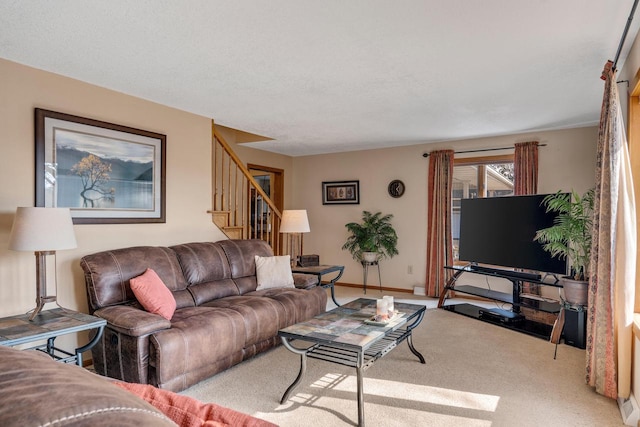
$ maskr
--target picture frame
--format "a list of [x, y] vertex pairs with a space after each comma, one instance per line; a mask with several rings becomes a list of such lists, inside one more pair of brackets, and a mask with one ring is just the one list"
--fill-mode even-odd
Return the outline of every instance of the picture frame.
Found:
[[58, 112], [35, 108], [35, 206], [40, 207], [68, 207], [71, 211], [73, 222], [77, 224], [166, 223], [166, 135]]
[[360, 204], [359, 189], [359, 180], [353, 180], [349, 181], [336, 181], [322, 182], [323, 205], [357, 204]]

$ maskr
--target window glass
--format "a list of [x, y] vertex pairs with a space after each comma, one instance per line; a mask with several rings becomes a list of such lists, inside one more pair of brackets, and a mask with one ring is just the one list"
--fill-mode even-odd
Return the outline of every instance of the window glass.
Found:
[[493, 197], [510, 196], [514, 194], [514, 173], [512, 156], [507, 156], [507, 160], [502, 156], [495, 159], [485, 157], [474, 162], [474, 159], [465, 159], [454, 163], [452, 195], [452, 231], [454, 247], [454, 259], [458, 260], [458, 248], [460, 225], [460, 200], [464, 198]]

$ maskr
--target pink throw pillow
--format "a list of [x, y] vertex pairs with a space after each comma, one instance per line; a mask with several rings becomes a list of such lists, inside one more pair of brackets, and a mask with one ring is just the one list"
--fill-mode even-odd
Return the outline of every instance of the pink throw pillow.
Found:
[[130, 286], [137, 299], [146, 311], [163, 316], [170, 321], [176, 309], [176, 301], [171, 292], [162, 281], [154, 270], [149, 268], [140, 276], [130, 279]]
[[151, 385], [114, 381], [114, 384], [138, 396], [155, 407], [181, 427], [225, 427], [229, 426], [240, 427], [276, 427], [274, 424], [213, 403], [203, 403], [193, 398], [165, 390], [155, 388]]

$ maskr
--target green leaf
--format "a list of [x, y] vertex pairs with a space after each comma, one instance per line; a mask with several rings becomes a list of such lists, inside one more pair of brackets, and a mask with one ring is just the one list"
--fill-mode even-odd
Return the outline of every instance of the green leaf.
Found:
[[574, 273], [574, 277], [578, 280], [588, 280], [590, 255], [592, 242], [591, 237], [591, 230], [593, 222], [593, 209], [595, 197], [595, 189], [591, 188], [582, 197], [573, 190], [571, 194], [559, 192], [545, 197], [542, 203], [546, 208], [546, 212], [554, 212], [558, 214], [551, 227], [537, 231], [534, 239], [542, 244], [545, 250], [558, 259], [567, 259]]

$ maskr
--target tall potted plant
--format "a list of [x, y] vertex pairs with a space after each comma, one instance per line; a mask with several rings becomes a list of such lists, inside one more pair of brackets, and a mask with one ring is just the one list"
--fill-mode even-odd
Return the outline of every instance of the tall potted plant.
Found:
[[544, 249], [554, 257], [561, 259], [566, 259], [570, 267], [571, 275], [562, 277], [559, 282], [563, 285], [565, 298], [569, 303], [579, 305], [587, 305], [587, 293], [589, 277], [589, 266], [592, 243], [591, 234], [595, 189], [590, 189], [582, 197], [574, 191], [570, 193], [559, 192], [548, 196], [543, 199], [543, 204], [548, 212], [556, 212], [557, 216], [553, 226], [537, 231], [535, 239], [541, 243]]
[[350, 233], [342, 248], [344, 250], [348, 250], [356, 261], [360, 261], [364, 260], [372, 262], [385, 257], [391, 258], [398, 254], [397, 245], [398, 238], [396, 232], [391, 224], [392, 214], [382, 215], [381, 211], [374, 214], [368, 211], [363, 211], [361, 223], [351, 222], [344, 225]]

